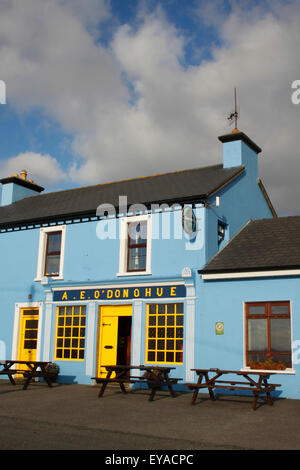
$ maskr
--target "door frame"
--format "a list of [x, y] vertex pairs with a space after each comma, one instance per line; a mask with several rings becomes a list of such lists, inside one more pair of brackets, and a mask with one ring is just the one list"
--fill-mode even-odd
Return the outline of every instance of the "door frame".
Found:
[[24, 303], [15, 303], [14, 322], [13, 334], [12, 345], [12, 357], [8, 357], [7, 359], [11, 359], [15, 360], [18, 359], [19, 349], [19, 343], [21, 324], [21, 314], [23, 309], [30, 308], [38, 310], [37, 314], [39, 315], [38, 330], [37, 344], [36, 357], [36, 361], [41, 360], [41, 335], [43, 319], [43, 307], [42, 309], [43, 303], [41, 302], [28, 302]]
[[[131, 314], [126, 313], [118, 315], [114, 315], [118, 317], [123, 316], [131, 316], [132, 320], [133, 318], [133, 304], [129, 303], [122, 304], [118, 303], [119, 304], [114, 304], [108, 303], [110, 304], [98, 304], [97, 323], [97, 329], [96, 348], [95, 375], [97, 376], [99, 371], [100, 365], [100, 351], [102, 346], [101, 343], [101, 333], [102, 318], [101, 309], [107, 307], [119, 308], [122, 309], [122, 307], [131, 307]], [[133, 331], [131, 328], [131, 346], [132, 344]]]

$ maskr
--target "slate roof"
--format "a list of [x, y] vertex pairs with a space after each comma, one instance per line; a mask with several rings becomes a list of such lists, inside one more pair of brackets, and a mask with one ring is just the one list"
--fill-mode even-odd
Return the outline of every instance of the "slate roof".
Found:
[[211, 166], [145, 177], [61, 191], [30, 196], [9, 205], [0, 207], [0, 228], [14, 227], [33, 222], [37, 223], [45, 221], [96, 215], [96, 209], [100, 204], [109, 203], [117, 208], [119, 203], [119, 195], [126, 195], [128, 199], [128, 205], [135, 203], [141, 203], [147, 205], [154, 203], [163, 203], [186, 202], [206, 200], [209, 196], [241, 174], [244, 170], [243, 166], [224, 169], [221, 164]]
[[295, 269], [300, 267], [300, 216], [292, 216], [288, 217], [256, 220], [252, 220], [247, 223], [236, 236], [232, 238], [226, 246], [209, 261], [199, 273], [206, 274], [233, 272], [258, 271], [262, 270]]

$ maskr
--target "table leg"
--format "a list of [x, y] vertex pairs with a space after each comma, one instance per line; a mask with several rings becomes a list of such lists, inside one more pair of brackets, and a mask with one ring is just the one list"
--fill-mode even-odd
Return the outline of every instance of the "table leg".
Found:
[[156, 392], [156, 388], [151, 388], [151, 391], [148, 401], [153, 401], [154, 399], [155, 394]]
[[[214, 395], [213, 391], [213, 387], [209, 386], [208, 385], [208, 390], [210, 398], [212, 401], [216, 401], [215, 395]], [[209, 381], [208, 373], [204, 373], [206, 382], [207, 384]]]
[[268, 405], [272, 406], [273, 405], [273, 401], [271, 396], [270, 389], [267, 379], [264, 376], [263, 381], [263, 383], [266, 389], [266, 393]]
[[119, 383], [120, 387], [122, 392], [125, 393], [127, 393], [126, 389], [124, 385], [124, 383], [120, 382]]
[[252, 410], [254, 411], [256, 410], [258, 395], [259, 394], [255, 391], [253, 391], [254, 398], [253, 399], [252, 406]]
[[41, 366], [41, 369], [43, 377], [47, 383], [49, 387], [52, 387], [52, 382], [50, 378], [49, 377], [47, 372], [43, 366]]
[[[192, 396], [191, 405], [194, 405], [196, 401], [198, 394], [199, 389], [197, 388], [195, 388]], [[199, 373], [199, 379], [198, 377], [197, 385], [201, 384], [203, 376], [202, 372], [200, 375]]]
[[110, 370], [107, 375], [106, 378], [107, 381], [103, 382], [102, 387], [101, 387], [99, 392], [98, 397], [102, 397], [106, 388], [108, 383], [108, 379], [109, 379], [112, 373], [112, 370]]
[[16, 385], [16, 383], [13, 377], [12, 378], [12, 374], [8, 373], [8, 376], [10, 381], [12, 385]]

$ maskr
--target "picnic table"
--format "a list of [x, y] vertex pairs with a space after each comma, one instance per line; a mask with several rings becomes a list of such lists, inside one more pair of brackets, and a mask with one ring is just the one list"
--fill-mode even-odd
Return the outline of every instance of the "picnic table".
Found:
[[[197, 383], [186, 383], [182, 385], [188, 386], [190, 390], [194, 390], [191, 402], [191, 405], [194, 405], [200, 388], [208, 388], [209, 396], [212, 401], [216, 400], [212, 389], [241, 390], [251, 391], [253, 394], [252, 410], [256, 410], [257, 401], [259, 394], [266, 394], [268, 405], [274, 405], [271, 397], [271, 393], [275, 388], [280, 386], [280, 384], [271, 384], [268, 382], [269, 376], [274, 374], [268, 372], [235, 371], [230, 370], [210, 369], [192, 369], [190, 370], [195, 371], [198, 376]], [[242, 381], [233, 379], [223, 380], [218, 380], [221, 376], [233, 374], [239, 377], [242, 377], [246, 380]], [[209, 377], [209, 373], [215, 373], [210, 379]], [[203, 383], [202, 381], [204, 377], [205, 381]]]
[[[124, 383], [145, 383], [151, 391], [149, 398], [149, 401], [153, 401], [156, 391], [166, 385], [172, 398], [176, 396], [173, 390], [172, 385], [183, 379], [170, 377], [169, 376], [170, 371], [176, 367], [147, 366], [143, 365], [135, 366], [137, 365], [105, 365], [107, 373], [106, 377], [92, 377], [92, 379], [96, 381], [97, 384], [102, 384], [98, 396], [102, 397], [106, 388], [109, 383], [118, 383], [123, 393], [127, 393]], [[130, 372], [136, 370], [138, 370], [145, 373], [141, 375], [133, 375], [135, 374]], [[111, 376], [115, 373], [114, 377]]]
[[8, 360], [0, 361], [0, 366], [2, 366], [2, 369], [0, 369], [0, 375], [7, 375], [10, 381], [13, 385], [17, 385], [13, 376], [19, 374], [17, 375], [22, 375], [25, 379], [23, 389], [26, 390], [30, 382], [34, 378], [39, 377], [43, 377], [47, 383], [49, 387], [52, 387], [52, 383], [49, 372], [45, 369], [49, 362], [37, 361]]

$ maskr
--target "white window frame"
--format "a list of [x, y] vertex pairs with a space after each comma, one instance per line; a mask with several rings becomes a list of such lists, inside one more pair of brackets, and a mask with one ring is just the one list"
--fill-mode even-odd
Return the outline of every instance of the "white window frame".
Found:
[[[119, 271], [116, 276], [131, 276], [150, 275], [152, 274], [151, 269], [152, 233], [152, 219], [151, 214], [144, 214], [146, 215], [123, 217], [125, 218], [120, 219], [120, 244], [119, 267]], [[147, 238], [146, 261], [146, 270], [142, 271], [137, 271], [131, 272], [127, 271], [128, 242], [128, 223], [141, 222], [143, 221], [147, 221]]]
[[[39, 248], [38, 252], [37, 273], [35, 281], [42, 281], [45, 277], [54, 279], [55, 280], [63, 280], [64, 257], [65, 245], [66, 225], [60, 225], [58, 226], [46, 227], [40, 229]], [[44, 271], [45, 273], [45, 268], [47, 240], [47, 234], [53, 232], [57, 232], [62, 231], [61, 242], [61, 250], [60, 257], [59, 276], [45, 276]]]

